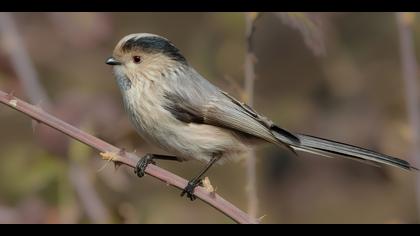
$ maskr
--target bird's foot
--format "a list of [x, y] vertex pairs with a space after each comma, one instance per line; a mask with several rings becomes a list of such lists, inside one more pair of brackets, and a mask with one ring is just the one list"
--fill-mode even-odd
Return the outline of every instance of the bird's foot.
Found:
[[190, 181], [189, 181], [187, 185], [183, 190], [181, 194], [181, 198], [182, 197], [186, 194], [187, 194], [187, 197], [192, 201], [196, 200], [197, 197], [194, 195], [194, 191], [197, 186], [202, 186], [202, 180], [200, 179], [194, 179]]
[[138, 161], [134, 172], [135, 172], [136, 175], [141, 178], [142, 177], [145, 175], [145, 171], [147, 166], [150, 164], [155, 164], [157, 163], [153, 160], [154, 158], [153, 154], [147, 154]]

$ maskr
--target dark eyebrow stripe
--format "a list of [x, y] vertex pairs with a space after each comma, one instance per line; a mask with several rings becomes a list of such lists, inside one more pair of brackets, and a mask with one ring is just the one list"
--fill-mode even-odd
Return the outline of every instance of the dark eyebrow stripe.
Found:
[[134, 37], [129, 39], [123, 44], [122, 49], [125, 53], [133, 50], [140, 49], [148, 53], [162, 53], [173, 59], [173, 60], [185, 63], [187, 62], [185, 58], [175, 46], [166, 39], [154, 36], [144, 37], [138, 38]]

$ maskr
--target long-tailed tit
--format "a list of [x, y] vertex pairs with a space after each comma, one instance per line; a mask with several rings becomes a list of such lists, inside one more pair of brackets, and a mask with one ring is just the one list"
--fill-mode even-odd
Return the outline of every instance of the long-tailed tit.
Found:
[[174, 155], [170, 156], [148, 154], [139, 161], [136, 172], [139, 177], [143, 176], [146, 166], [155, 159], [185, 160], [196, 159], [208, 163], [202, 172], [188, 183], [181, 195], [187, 194], [191, 200], [195, 199], [194, 188], [199, 184], [203, 175], [214, 163], [237, 157], [247, 151], [254, 145], [268, 142], [288, 149], [292, 151], [302, 151], [329, 157], [338, 156], [375, 163], [385, 164], [408, 170], [417, 169], [406, 161], [359, 147], [354, 146], [308, 135], [292, 133], [278, 126], [265, 117], [259, 114], [252, 108], [236, 99], [212, 84], [198, 73], [187, 61], [177, 48], [168, 40], [160, 36], [146, 33], [126, 35], [116, 46], [111, 57], [106, 60], [107, 65], [112, 65], [117, 82], [121, 91], [125, 108], [138, 133], [145, 139]]

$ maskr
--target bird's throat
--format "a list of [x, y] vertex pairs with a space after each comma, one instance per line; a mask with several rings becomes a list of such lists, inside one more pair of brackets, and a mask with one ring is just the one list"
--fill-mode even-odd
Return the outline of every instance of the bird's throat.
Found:
[[117, 76], [116, 77], [118, 85], [122, 91], [126, 91], [130, 89], [132, 85], [132, 83], [130, 79], [125, 76], [125, 74], [119, 73], [115, 75]]

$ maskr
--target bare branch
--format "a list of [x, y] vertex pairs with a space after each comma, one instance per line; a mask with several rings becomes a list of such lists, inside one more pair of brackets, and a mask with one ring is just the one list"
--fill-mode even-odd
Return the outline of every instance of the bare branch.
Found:
[[276, 15], [281, 19], [283, 23], [294, 29], [298, 30], [301, 34], [306, 45], [314, 54], [316, 56], [326, 56], [326, 49], [324, 36], [323, 29], [323, 22], [321, 18], [318, 14], [313, 13], [297, 12], [277, 12]]
[[22, 85], [31, 102], [38, 105], [41, 101], [46, 107], [50, 106], [48, 98], [46, 93], [42, 86], [40, 85], [37, 73], [33, 65], [22, 38], [17, 29], [15, 20], [14, 19], [12, 13], [4, 13], [0, 13], [0, 30], [1, 36], [4, 40], [6, 45], [4, 47], [7, 51], [11, 60], [11, 64], [18, 77], [22, 83]]
[[[409, 118], [410, 128], [411, 126], [412, 149], [411, 158], [415, 166], [420, 166], [420, 108], [418, 86], [417, 63], [413, 39], [412, 24], [416, 13], [396, 13], [400, 42], [400, 53], [402, 65], [402, 71], [406, 93], [406, 106]], [[419, 214], [420, 212], [420, 177], [417, 177], [416, 186], [417, 204]]]
[[[5, 48], [8, 52], [12, 66], [18, 77], [26, 94], [31, 102], [37, 104], [47, 110], [53, 110], [52, 104], [40, 81], [39, 82], [38, 74], [27, 50], [23, 39], [19, 32], [16, 22], [12, 13], [0, 13], [0, 32], [1, 36], [6, 42]], [[70, 181], [77, 193], [85, 211], [92, 221], [96, 223], [104, 223], [110, 218], [110, 214], [93, 188], [93, 182], [87, 178], [89, 170], [81, 167], [79, 163], [71, 163], [69, 164], [75, 168], [69, 168]]]
[[[0, 90], [0, 102], [18, 111], [23, 113], [32, 118], [75, 139], [104, 153], [114, 153], [114, 157], [112, 161], [135, 168], [135, 167], [139, 159], [134, 153], [123, 152], [118, 148], [69, 124], [45, 112], [40, 109], [17, 98]], [[195, 190], [195, 195], [199, 198], [224, 214], [233, 220], [238, 223], [258, 223], [259, 221], [253, 217], [252, 218], [229, 202], [224, 199], [217, 194], [209, 193], [204, 187], [197, 187]], [[182, 189], [187, 185], [187, 180], [180, 177], [154, 165], [151, 164], [146, 167], [146, 174], [154, 177], [169, 185]]]
[[[255, 29], [255, 20], [259, 13], [245, 13], [246, 33], [247, 50], [245, 58], [245, 66], [244, 64], [245, 74], [245, 91], [246, 101], [248, 105], [253, 106], [254, 94], [255, 74], [254, 65], [255, 61], [255, 57], [252, 50], [252, 35]], [[247, 172], [247, 182], [248, 204], [248, 212], [253, 218], [257, 217], [258, 210], [258, 206], [256, 172], [256, 155], [254, 150], [252, 150], [249, 155], [246, 162]]]
[[70, 167], [68, 172], [70, 180], [81, 201], [86, 213], [93, 223], [105, 223], [110, 221], [110, 215], [107, 209], [103, 204], [94, 188], [93, 181], [89, 178], [88, 174], [90, 173], [88, 170], [84, 169], [85, 167], [78, 164], [73, 161], [69, 163]]

